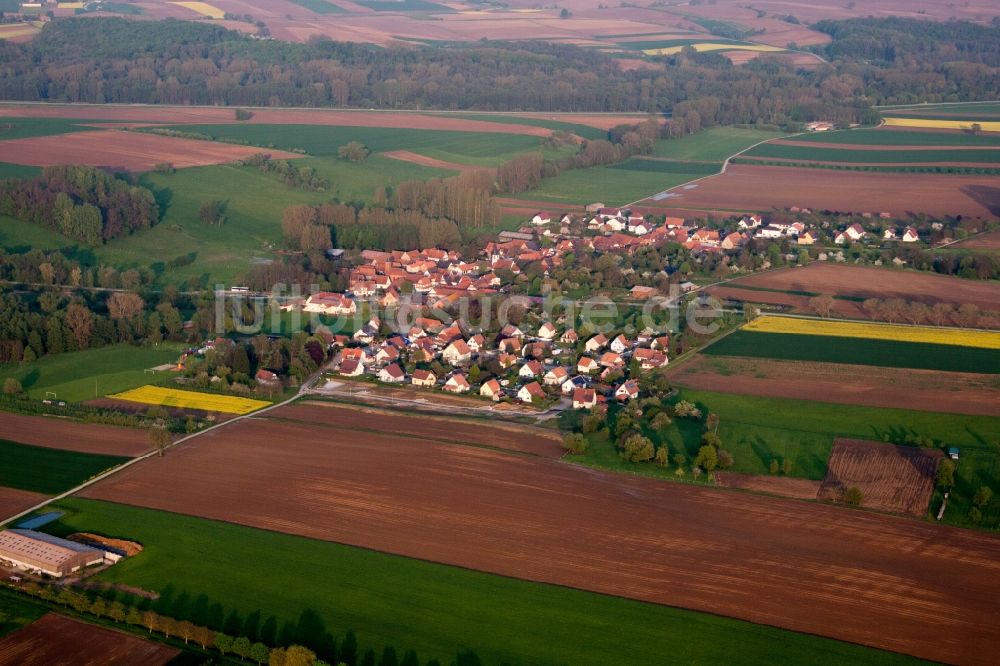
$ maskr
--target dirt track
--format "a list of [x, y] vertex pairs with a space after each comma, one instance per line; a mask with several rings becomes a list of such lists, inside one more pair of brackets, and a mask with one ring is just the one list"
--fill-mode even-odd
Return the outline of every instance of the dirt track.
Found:
[[518, 577], [706, 611], [951, 662], [987, 663], [1000, 643], [1000, 537], [890, 516], [596, 471], [538, 457], [515, 455], [479, 448], [262, 418], [243, 421], [204, 435], [160, 458], [150, 458], [87, 490], [85, 496], [240, 523]]
[[53, 417], [31, 416], [0, 412], [0, 438], [31, 445], [89, 453], [136, 457], [150, 450], [146, 432], [140, 429], [93, 424], [85, 424], [78, 421]]
[[156, 666], [169, 663], [180, 651], [161, 644], [143, 640], [132, 635], [92, 625], [55, 614], [49, 613], [33, 623], [7, 636], [0, 640], [0, 666], [65, 666], [73, 665], [130, 666], [136, 664], [147, 666]]
[[293, 159], [303, 157], [295, 153], [222, 143], [115, 130], [92, 131], [10, 140], [0, 142], [0, 161], [45, 167], [60, 164], [86, 165], [145, 172], [160, 163], [169, 163], [178, 168], [229, 163], [264, 152], [276, 159]]
[[669, 371], [671, 380], [679, 386], [701, 390], [779, 398], [796, 399], [875, 407], [923, 410], [974, 415], [1000, 416], [1000, 388], [996, 383], [996, 376], [908, 369], [879, 368], [875, 373], [871, 367], [831, 363], [820, 363], [732, 357], [707, 357], [699, 355]]
[[[835, 170], [736, 164], [728, 166], [727, 173], [703, 179], [692, 189], [675, 189], [669, 202], [671, 206], [751, 211], [769, 211], [774, 208], [807, 207], [817, 210], [830, 210], [846, 212], [876, 212], [887, 211], [899, 217], [914, 211], [936, 215], [961, 215], [975, 217], [995, 217], [1000, 209], [1000, 188], [994, 175], [949, 175], [839, 171]], [[663, 206], [664, 202], [644, 201], [642, 205]]]

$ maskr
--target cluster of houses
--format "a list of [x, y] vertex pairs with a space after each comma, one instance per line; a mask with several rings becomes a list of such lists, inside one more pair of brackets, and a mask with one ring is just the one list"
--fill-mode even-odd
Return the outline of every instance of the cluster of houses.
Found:
[[[600, 332], [582, 341], [572, 327], [560, 332], [551, 322], [544, 322], [530, 334], [518, 326], [508, 324], [498, 335], [487, 338], [483, 333], [466, 331], [457, 321], [448, 325], [432, 318], [418, 318], [408, 332], [380, 336], [381, 322], [374, 318], [348, 339], [338, 338], [340, 346], [335, 372], [344, 377], [367, 376], [385, 384], [414, 386], [456, 394], [476, 393], [481, 397], [497, 402], [505, 400], [535, 405], [565, 397], [576, 408], [589, 408], [609, 399], [626, 401], [639, 396], [639, 383], [631, 371], [648, 371], [667, 366], [669, 337], [644, 333], [631, 340], [622, 335], [610, 338]], [[429, 368], [429, 364], [449, 370], [439, 375]], [[485, 376], [482, 382], [472, 377]], [[409, 372], [404, 370], [408, 366], [416, 368]]]

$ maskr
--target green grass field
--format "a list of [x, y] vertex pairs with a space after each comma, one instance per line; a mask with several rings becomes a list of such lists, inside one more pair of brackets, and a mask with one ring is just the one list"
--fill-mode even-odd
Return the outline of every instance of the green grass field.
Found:
[[[158, 266], [161, 271], [171, 260], [194, 254], [194, 262], [183, 266], [165, 269], [159, 280], [164, 283], [178, 283], [186, 280], [211, 288], [217, 283], [230, 283], [249, 268], [254, 258], [273, 259], [272, 248], [281, 246], [280, 220], [284, 209], [294, 204], [317, 204], [337, 197], [347, 200], [369, 200], [378, 186], [412, 177], [429, 178], [446, 172], [374, 155], [360, 164], [303, 159], [300, 164], [311, 164], [332, 181], [332, 191], [310, 192], [284, 185], [273, 176], [252, 168], [220, 165], [179, 170], [171, 175], [147, 174], [142, 181], [169, 198], [162, 221], [152, 229], [117, 240], [95, 252], [99, 260], [117, 266]], [[228, 202], [224, 225], [206, 225], [198, 219], [198, 208], [203, 201], [216, 199]]]
[[68, 513], [51, 527], [58, 533], [84, 530], [136, 540], [144, 544], [144, 552], [100, 574], [101, 578], [163, 593], [154, 607], [165, 613], [207, 624], [219, 623], [233, 612], [242, 620], [259, 610], [262, 626], [273, 616], [277, 624], [296, 623], [304, 612], [316, 613], [312, 637], [327, 631], [338, 637], [353, 628], [362, 647], [395, 646], [398, 652], [414, 648], [423, 661], [435, 656], [447, 664], [461, 648], [475, 651], [484, 664], [654, 664], [667, 660], [688, 663], [721, 663], [737, 653], [744, 664], [839, 662], [888, 664], [912, 661], [905, 657], [820, 638], [714, 616], [481, 573], [361, 549], [218, 522], [102, 502], [74, 499], [60, 502], [58, 508]]
[[394, 128], [305, 125], [266, 125], [262, 124], [240, 125], [228, 124], [224, 125], [193, 125], [175, 126], [168, 129], [204, 134], [214, 138], [240, 141], [257, 146], [286, 150], [305, 150], [311, 155], [321, 157], [337, 157], [338, 148], [352, 141], [361, 142], [373, 153], [397, 150], [407, 150], [445, 161], [482, 166], [495, 166], [521, 153], [540, 150], [541, 141], [540, 137], [498, 133], [421, 130]]
[[721, 169], [721, 163], [703, 162], [690, 162], [659, 159], [632, 158], [622, 162], [608, 167], [609, 169], [640, 172], [692, 174], [709, 175], [718, 173]]
[[[38, 175], [41, 171], [40, 167], [0, 162], [0, 180], [7, 179], [18, 179], [32, 177]], [[0, 144], [1, 149], [3, 144]]]
[[919, 164], [949, 162], [965, 162], [989, 164], [1000, 164], [1000, 146], [995, 150], [986, 149], [922, 150], [894, 150], [890, 148], [885, 150], [854, 150], [849, 148], [821, 147], [773, 144], [762, 144], [752, 149], [743, 156], [748, 157], [774, 158], [803, 161], [839, 162], [857, 164], [891, 163], [904, 164]]
[[656, 141], [653, 156], [678, 160], [719, 162], [761, 141], [779, 138], [786, 135], [780, 133], [750, 129], [743, 129], [728, 127], [717, 127], [677, 139]]
[[[505, 114], [470, 113], [450, 114], [428, 114], [456, 118], [503, 123], [508, 124], [532, 126], [555, 130], [560, 130], [572, 133], [586, 139], [607, 139], [607, 132], [597, 128], [585, 125], [568, 122]], [[645, 119], [636, 116], [635, 122], [640, 122]]]
[[79, 402], [151, 383], [170, 377], [169, 373], [147, 374], [145, 369], [176, 361], [181, 351], [181, 345], [163, 343], [158, 348], [117, 345], [75, 352], [44, 356], [30, 364], [11, 364], [0, 366], [0, 381], [9, 377], [17, 379], [31, 398], [44, 399], [49, 392], [55, 392], [58, 399], [70, 402]]
[[31, 446], [0, 439], [0, 460], [4, 461], [0, 469], [0, 486], [52, 495], [65, 491], [101, 472], [124, 462], [130, 458], [123, 457], [91, 454], [41, 447]]
[[23, 252], [33, 249], [50, 250], [78, 246], [77, 242], [42, 227], [7, 216], [0, 215], [0, 247], [9, 252], [16, 251]]
[[989, 133], [974, 135], [958, 131], [930, 131], [910, 130], [894, 128], [888, 129], [867, 128], [849, 130], [818, 132], [795, 136], [793, 140], [821, 144], [847, 144], [881, 146], [899, 146], [906, 145], [931, 147], [936, 146], [979, 147], [1000, 146], [1000, 135]]
[[71, 132], [90, 131], [98, 128], [85, 126], [85, 124], [99, 124], [101, 121], [54, 118], [6, 117], [0, 119], [0, 140], [17, 139], [62, 134]]
[[600, 201], [612, 206], [618, 206], [640, 200], [707, 174], [696, 172], [704, 166], [692, 164], [693, 173], [626, 170], [617, 166], [591, 168], [565, 171], [553, 178], [544, 179], [538, 188], [516, 195], [519, 199], [583, 204]]
[[868, 339], [860, 339], [781, 333], [768, 333], [739, 330], [725, 337], [706, 348], [702, 353], [709, 355], [740, 356], [791, 360], [842, 363], [875, 366], [993, 374], [1000, 373], [1000, 351], [996, 350], [925, 343], [915, 343]]
[[43, 605], [28, 598], [5, 590], [0, 590], [0, 637], [4, 636], [33, 622], [48, 612], [48, 608]]
[[[944, 522], [961, 526], [971, 526], [967, 518], [973, 495], [981, 484], [1000, 491], [1000, 417], [960, 415], [923, 411], [867, 407], [799, 400], [781, 399], [779, 409], [774, 398], [681, 389], [679, 398], [695, 402], [705, 414], [716, 413], [720, 418], [719, 434], [724, 448], [734, 455], [733, 471], [755, 474], [768, 474], [771, 459], [792, 461], [792, 476], [819, 480], [824, 477], [834, 438], [841, 437], [879, 441], [904, 442], [908, 436], [929, 437], [944, 446], [958, 446], [961, 450], [956, 484]], [[569, 457], [572, 461], [609, 470], [671, 479], [675, 478], [673, 465], [665, 469], [650, 463], [630, 463], [621, 460], [612, 442], [599, 434], [589, 436], [591, 445], [585, 455]], [[673, 425], [659, 432], [643, 430], [658, 446], [666, 442], [673, 453], [684, 451], [689, 463], [696, 456], [703, 430], [701, 423], [676, 418]], [[1000, 529], [1000, 501], [994, 501], [986, 508], [980, 528]]]
[[339, 6], [324, 0], [290, 0], [295, 3], [318, 14], [325, 14], [344, 13], [345, 10]]

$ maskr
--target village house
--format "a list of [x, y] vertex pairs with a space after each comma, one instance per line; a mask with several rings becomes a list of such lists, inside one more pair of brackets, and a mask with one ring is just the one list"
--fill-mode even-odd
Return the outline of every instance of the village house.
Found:
[[615, 398], [620, 401], [624, 402], [636, 398], [639, 394], [639, 386], [637, 380], [631, 379], [622, 383], [615, 391]]
[[557, 332], [555, 326], [550, 322], [544, 322], [539, 328], [538, 333], [538, 337], [544, 340], [552, 340], [555, 336]]
[[815, 233], [809, 230], [807, 230], [798, 236], [797, 241], [797, 245], [811, 245], [815, 244], [818, 239]]
[[543, 383], [547, 386], [560, 386], [568, 379], [568, 372], [566, 368], [557, 365], [546, 372], [543, 378]]
[[552, 217], [549, 213], [539, 212], [534, 215], [531, 219], [531, 224], [538, 226], [547, 225], [552, 221]]
[[469, 391], [471, 387], [464, 374], [458, 373], [454, 373], [445, 383], [442, 390], [453, 393], [465, 393]]
[[402, 368], [397, 364], [393, 363], [380, 370], [377, 376], [378, 376], [379, 381], [386, 383], [402, 383], [405, 379], [405, 374]]
[[452, 342], [446, 347], [442, 353], [442, 359], [453, 365], [461, 365], [467, 363], [471, 360], [471, 351], [465, 341], [461, 339], [457, 339]]
[[518, 398], [522, 403], [530, 404], [537, 400], [542, 400], [546, 397], [544, 391], [538, 382], [532, 382], [521, 387], [517, 393]]
[[399, 351], [393, 346], [386, 344], [379, 348], [375, 355], [375, 362], [381, 364], [393, 362], [400, 358]]
[[542, 365], [536, 360], [531, 360], [522, 365], [518, 373], [519, 377], [523, 378], [536, 377], [542, 373]]
[[498, 363], [502, 369], [506, 370], [510, 368], [515, 365], [519, 361], [519, 357], [513, 354], [504, 353], [500, 353], [497, 358]]
[[426, 370], [418, 369], [413, 372], [411, 379], [411, 384], [415, 386], [426, 387], [434, 387], [437, 382], [437, 377], [432, 371]]
[[255, 380], [260, 386], [271, 387], [280, 386], [281, 383], [279, 377], [271, 371], [264, 369], [259, 369], [255, 375]]
[[481, 386], [480, 391], [480, 395], [496, 401], [500, 400], [503, 394], [501, 384], [495, 379], [490, 379]]
[[578, 373], [589, 374], [594, 372], [599, 369], [598, 363], [592, 357], [583, 356], [578, 360], [577, 369]]
[[608, 339], [603, 334], [599, 333], [598, 334], [589, 339], [585, 344], [585, 351], [590, 352], [595, 352], [604, 348], [608, 343]]
[[580, 375], [575, 376], [575, 377], [568, 379], [561, 385], [560, 389], [563, 394], [570, 395], [577, 389], [582, 388], [589, 388], [591, 383], [589, 378]]
[[305, 312], [336, 316], [349, 316], [354, 315], [357, 311], [357, 307], [355, 301], [342, 294], [331, 292], [320, 292], [315, 294], [310, 295], [303, 304], [302, 309]]
[[619, 334], [610, 344], [610, 350], [619, 354], [623, 353], [631, 347], [627, 339], [623, 335]]
[[919, 236], [916, 230], [912, 227], [907, 227], [904, 232], [901, 240], [905, 243], [911, 243], [919, 241]]
[[607, 351], [602, 355], [599, 361], [599, 365], [605, 368], [620, 368], [624, 366], [624, 361], [619, 354], [611, 351]]
[[339, 365], [337, 371], [341, 375], [351, 377], [356, 377], [362, 375], [364, 372], [364, 367], [358, 360], [343, 360]]
[[575, 345], [579, 341], [579, 337], [574, 329], [567, 329], [560, 338], [560, 342], [566, 344], [570, 344]]
[[640, 300], [646, 300], [654, 296], [658, 293], [657, 289], [653, 287], [637, 285], [631, 289], [630, 293], [631, 297]]
[[581, 388], [573, 390], [572, 399], [572, 404], [574, 409], [590, 409], [596, 406], [597, 402], [596, 390], [589, 388]]

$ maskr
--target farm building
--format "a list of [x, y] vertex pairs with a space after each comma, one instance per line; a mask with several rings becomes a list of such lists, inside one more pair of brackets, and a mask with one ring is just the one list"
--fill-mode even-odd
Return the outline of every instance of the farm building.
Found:
[[102, 563], [105, 559], [104, 551], [93, 548], [38, 532], [27, 530], [14, 529], [0, 532], [0, 560], [10, 561], [19, 568], [30, 571], [37, 571], [55, 577], [61, 577], [90, 565]]

